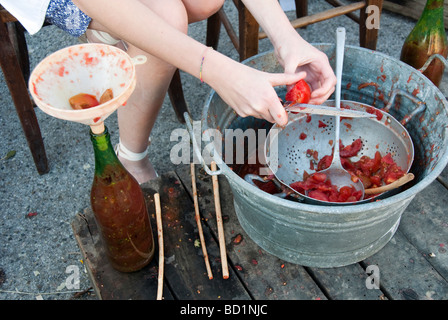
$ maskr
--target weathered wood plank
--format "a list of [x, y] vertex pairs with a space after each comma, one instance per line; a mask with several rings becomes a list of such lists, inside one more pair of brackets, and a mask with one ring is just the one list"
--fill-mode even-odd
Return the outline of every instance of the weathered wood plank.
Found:
[[448, 202], [448, 190], [440, 183], [436, 180], [415, 197], [409, 208], [406, 211], [402, 219], [399, 229], [405, 236], [417, 249], [426, 260], [436, 269], [438, 273], [448, 281], [448, 216], [447, 212]]
[[336, 268], [309, 268], [309, 271], [315, 280], [331, 299], [336, 300], [387, 300], [385, 294], [379, 289], [371, 288], [366, 285], [369, 275], [359, 263]]
[[161, 179], [153, 180], [141, 186], [146, 195], [150, 214], [155, 214], [153, 194], [157, 192], [160, 194], [164, 240], [165, 266], [165, 278], [176, 299], [211, 300], [222, 299], [226, 300], [235, 299], [250, 299], [249, 295], [235, 274], [230, 269], [230, 278], [226, 280], [222, 279], [221, 265], [218, 245], [211, 236], [209, 230], [205, 229], [204, 234], [207, 249], [214, 278], [210, 281], [207, 275], [201, 247], [195, 246], [195, 240], [198, 239], [193, 202], [174, 172], [163, 175]]
[[[227, 251], [230, 263], [251, 293], [253, 299], [327, 299], [303, 267], [283, 261], [265, 251], [252, 241], [241, 227], [234, 211], [233, 202], [233, 196], [229, 185], [225, 177], [219, 176], [221, 206], [223, 217]], [[214, 203], [211, 177], [206, 174], [196, 165], [196, 176], [198, 199], [200, 210], [208, 226], [212, 229], [214, 234], [217, 235], [216, 221], [214, 211]], [[191, 179], [189, 166], [180, 166], [176, 172], [187, 190], [191, 193]]]
[[448, 299], [448, 283], [432, 266], [425, 258], [419, 250], [410, 243], [399, 229], [391, 240], [384, 248], [374, 255], [365, 260], [365, 264], [378, 266], [380, 278], [380, 286], [390, 299], [397, 300], [425, 300], [429, 299], [444, 300]]
[[[106, 256], [96, 224], [94, 220], [93, 213], [90, 209], [86, 209], [82, 215], [78, 214], [72, 222], [72, 228], [79, 246], [84, 258], [84, 262], [89, 273], [95, 292], [100, 299], [111, 300], [115, 299], [120, 300], [155, 300], [157, 288], [157, 264], [155, 259], [146, 267], [137, 272], [131, 273], [122, 273], [112, 268]], [[164, 288], [164, 298], [168, 300], [173, 299], [166, 285]]]
[[[448, 217], [445, 209], [448, 205], [448, 191], [439, 182], [435, 181], [418, 195], [414, 199], [403, 215], [398, 231], [389, 244], [375, 255], [367, 259], [361, 263], [364, 267], [377, 264], [380, 269], [380, 278], [381, 290], [371, 289], [365, 291], [371, 294], [379, 293], [384, 290], [384, 295], [380, 295], [379, 299], [446, 299], [448, 292], [447, 282], [448, 276], [448, 256], [446, 249], [448, 238]], [[338, 272], [348, 267], [331, 269], [317, 269], [315, 277], [329, 291], [328, 295], [336, 297], [340, 294], [343, 299], [352, 299], [351, 290], [331, 291], [337, 289], [337, 284], [326, 282], [329, 278], [336, 282], [344, 281], [337, 278]], [[346, 281], [352, 281], [356, 278], [355, 274], [345, 276]], [[365, 279], [361, 272], [360, 277]], [[333, 273], [333, 277], [327, 272]]]
[[[158, 192], [161, 198], [162, 219], [164, 232], [165, 273], [163, 298], [167, 300], [176, 299], [251, 299], [233, 271], [229, 280], [224, 280], [218, 276], [220, 272], [219, 251], [216, 243], [208, 230], [204, 230], [204, 234], [212, 268], [215, 275], [214, 280], [209, 280], [206, 273], [201, 249], [194, 245], [196, 229], [194, 219], [194, 210], [192, 202], [174, 173], [170, 173], [141, 186], [145, 195], [157, 248], [157, 234], [155, 218], [155, 211], [153, 195]], [[157, 293], [158, 261], [158, 249], [153, 260], [147, 267], [137, 272], [131, 273], [122, 273], [115, 270], [111, 267], [105, 255], [100, 236], [91, 209], [86, 209], [84, 215], [79, 215], [71, 224], [79, 246], [84, 256], [85, 262], [97, 295], [102, 299], [143, 299], [154, 300]]]

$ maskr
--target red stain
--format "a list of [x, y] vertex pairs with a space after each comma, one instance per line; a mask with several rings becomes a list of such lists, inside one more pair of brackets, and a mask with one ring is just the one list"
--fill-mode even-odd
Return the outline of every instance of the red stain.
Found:
[[242, 240], [242, 236], [243, 235], [239, 234], [237, 235], [232, 239], [232, 243], [236, 244], [240, 244]]
[[38, 95], [37, 90], [36, 84], [34, 82], [33, 85], [33, 91], [35, 95]]
[[370, 83], [363, 83], [358, 86], [358, 90], [360, 90], [364, 88], [369, 86], [373, 86], [377, 88], [378, 88], [378, 84], [373, 82], [368, 82]]
[[312, 115], [308, 114], [306, 116], [306, 121], [308, 124], [311, 120], [311, 116]]
[[62, 77], [64, 75], [65, 67], [63, 66], [61, 66], [58, 71], [59, 76]]
[[93, 63], [93, 58], [89, 56], [89, 53], [84, 53], [84, 58], [86, 66], [87, 65], [89, 65]]

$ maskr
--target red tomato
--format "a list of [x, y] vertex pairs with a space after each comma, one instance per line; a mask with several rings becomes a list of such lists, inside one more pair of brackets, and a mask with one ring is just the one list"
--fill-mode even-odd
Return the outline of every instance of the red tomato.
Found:
[[70, 104], [73, 109], [78, 110], [90, 108], [99, 105], [98, 101], [94, 95], [92, 95], [84, 93], [80, 93], [70, 98], [69, 101]]
[[306, 103], [310, 102], [311, 90], [308, 84], [302, 79], [303, 80], [300, 80], [286, 93], [285, 100], [288, 101], [296, 103]]
[[319, 190], [311, 190], [310, 192], [309, 190], [308, 196], [315, 199], [322, 201], [330, 201], [328, 195], [325, 193]]
[[333, 157], [332, 155], [327, 155], [323, 157], [322, 158], [318, 163], [318, 171], [323, 170], [329, 167], [331, 164]]
[[362, 147], [362, 141], [359, 137], [359, 139], [357, 139], [351, 144], [344, 147], [340, 142], [340, 156], [343, 157], [351, 157], [356, 155]]
[[315, 173], [310, 176], [314, 179], [312, 180], [314, 180], [318, 182], [325, 182], [327, 178], [326, 174], [318, 172]]

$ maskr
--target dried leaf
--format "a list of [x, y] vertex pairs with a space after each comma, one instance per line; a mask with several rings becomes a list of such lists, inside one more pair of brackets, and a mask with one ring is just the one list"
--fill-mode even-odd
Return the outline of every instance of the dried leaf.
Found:
[[12, 150], [8, 152], [5, 157], [1, 158], [1, 160], [7, 160], [14, 157], [16, 155], [16, 151], [14, 150]]

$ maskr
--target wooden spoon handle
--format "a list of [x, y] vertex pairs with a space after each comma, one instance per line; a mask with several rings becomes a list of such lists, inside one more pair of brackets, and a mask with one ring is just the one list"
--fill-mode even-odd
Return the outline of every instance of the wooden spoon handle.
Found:
[[414, 174], [410, 173], [408, 173], [396, 181], [395, 181], [390, 184], [375, 188], [366, 189], [364, 194], [377, 194], [385, 192], [396, 188], [401, 186], [414, 179]]

